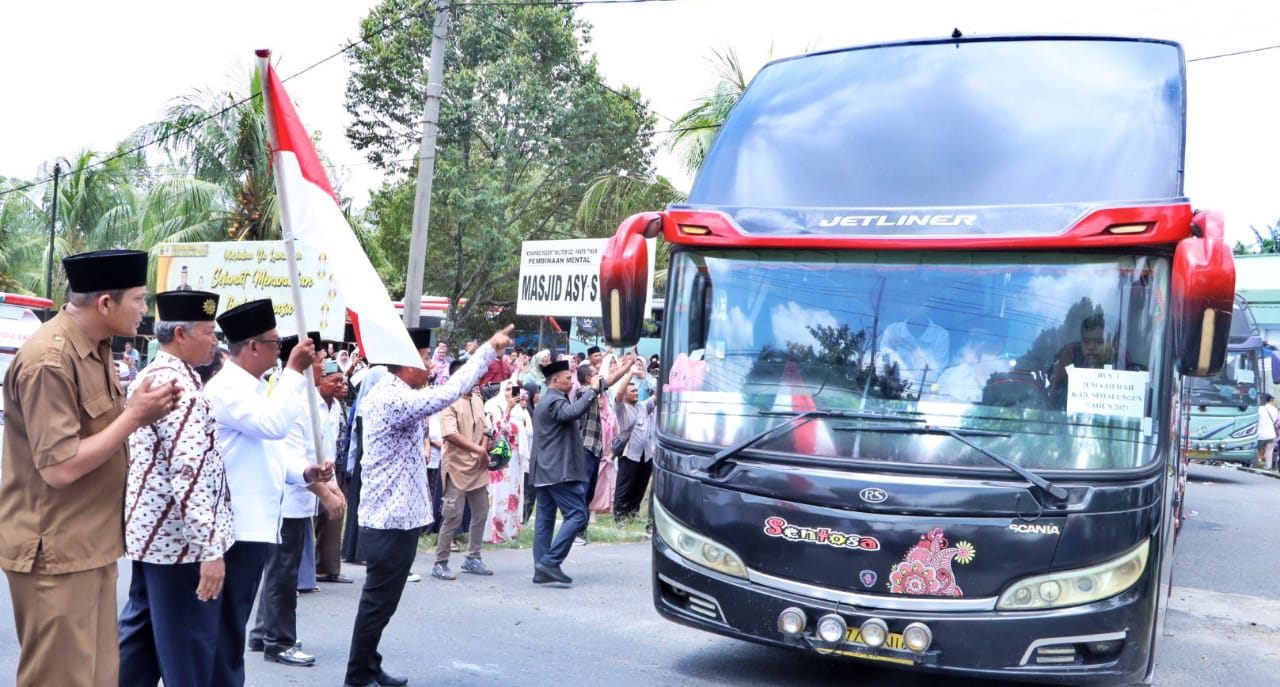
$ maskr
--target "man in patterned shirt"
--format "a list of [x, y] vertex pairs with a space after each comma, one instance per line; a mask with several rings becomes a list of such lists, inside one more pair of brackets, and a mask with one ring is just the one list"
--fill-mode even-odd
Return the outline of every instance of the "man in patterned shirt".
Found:
[[420, 530], [433, 520], [428, 492], [424, 443], [427, 417], [444, 409], [476, 385], [500, 350], [511, 344], [512, 325], [494, 334], [444, 385], [427, 388], [431, 354], [429, 329], [417, 329], [409, 331], [422, 359], [422, 368], [387, 365], [388, 373], [361, 401], [364, 447], [360, 465], [362, 484], [358, 508], [360, 547], [366, 558], [366, 578], [354, 624], [345, 683], [349, 687], [364, 687], [375, 682], [383, 687], [407, 684], [407, 679], [386, 673], [377, 649], [383, 631], [395, 612], [414, 561]]
[[[224, 573], [223, 555], [234, 541], [231, 505], [209, 400], [193, 367], [210, 364], [218, 346], [213, 323], [219, 295], [200, 291], [172, 291], [156, 295], [159, 318], [154, 330], [161, 349], [141, 378], [155, 384], [174, 382], [182, 392], [176, 408], [161, 418], [134, 431], [129, 437], [130, 459], [125, 500], [125, 540], [127, 556], [133, 561], [128, 601], [119, 620], [121, 685], [155, 685], [162, 677], [166, 685], [211, 685]], [[129, 397], [141, 386], [135, 381]]]

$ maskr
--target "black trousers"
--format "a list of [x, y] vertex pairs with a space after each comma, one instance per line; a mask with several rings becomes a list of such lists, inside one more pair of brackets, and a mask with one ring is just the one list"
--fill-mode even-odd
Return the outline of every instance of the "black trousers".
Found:
[[366, 556], [366, 575], [353, 628], [345, 682], [354, 685], [364, 685], [372, 682], [382, 669], [382, 656], [377, 650], [383, 631], [396, 611], [416, 555], [420, 528], [406, 530], [362, 528], [360, 532], [362, 550]]
[[201, 687], [214, 685], [212, 672], [217, 645], [222, 597], [201, 602], [195, 594], [200, 578], [200, 563], [162, 565], [133, 561], [128, 600], [119, 619], [120, 664], [119, 685], [155, 687], [163, 677], [165, 685], [187, 685]]
[[616, 520], [623, 520], [635, 516], [638, 512], [652, 474], [652, 461], [633, 461], [625, 457], [621, 457], [616, 460], [617, 472], [614, 507], [613, 511]]
[[360, 562], [364, 560], [358, 548], [359, 538], [358, 510], [362, 480], [361, 479], [361, 465], [357, 460], [352, 476], [345, 483], [345, 496], [347, 504], [345, 526], [343, 532], [341, 548], [341, 559], [348, 562]]
[[287, 650], [297, 643], [296, 613], [298, 573], [303, 554], [304, 542], [311, 524], [310, 518], [283, 518], [280, 533], [281, 543], [272, 549], [265, 564], [264, 575], [256, 619], [256, 625], [249, 634], [250, 640], [261, 640], [268, 654]]
[[531, 471], [524, 474], [524, 509], [522, 522], [527, 523], [534, 511], [537, 497], [537, 489], [534, 484]]
[[595, 496], [598, 480], [598, 470], [601, 457], [585, 448], [583, 450], [583, 457], [588, 477], [587, 482], [586, 501], [588, 505], [588, 514], [590, 511], [590, 504]]
[[244, 664], [244, 653], [246, 646], [246, 628], [267, 558], [276, 544], [264, 542], [237, 541], [224, 555], [225, 571], [217, 648], [213, 669], [213, 683], [222, 687], [243, 687], [245, 681]]

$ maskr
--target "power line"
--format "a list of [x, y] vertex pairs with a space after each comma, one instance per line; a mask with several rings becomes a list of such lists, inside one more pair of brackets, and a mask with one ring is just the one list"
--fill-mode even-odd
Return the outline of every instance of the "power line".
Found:
[[1187, 59], [1187, 63], [1198, 62], [1229, 57], [1280, 49], [1280, 44], [1266, 46], [1227, 53], [1217, 54], [1194, 58]]
[[[255, 96], [250, 95], [235, 101], [223, 108], [197, 120], [186, 127], [178, 129], [87, 165], [75, 170], [70, 170], [68, 174], [76, 174], [104, 166], [113, 161], [133, 155], [221, 116], [232, 110], [237, 109], [254, 99]], [[304, 74], [379, 36], [406, 19], [410, 13], [418, 11], [419, 7], [415, 6], [400, 16], [384, 24], [379, 29], [348, 44], [332, 54], [283, 79], [282, 82], [287, 82]], [[0, 191], [0, 197], [14, 193], [25, 191], [52, 181], [53, 176], [13, 188]]]

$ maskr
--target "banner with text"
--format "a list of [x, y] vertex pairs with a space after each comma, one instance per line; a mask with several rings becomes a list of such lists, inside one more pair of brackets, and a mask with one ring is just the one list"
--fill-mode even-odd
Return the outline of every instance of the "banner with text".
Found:
[[[601, 257], [608, 238], [547, 241], [523, 241], [517, 314], [524, 316], [545, 316], [601, 318], [599, 279]], [[649, 257], [649, 268], [646, 313], [652, 302], [656, 240], [646, 240]]]
[[[251, 300], [269, 297], [273, 303], [280, 335], [296, 335], [296, 325], [284, 241], [239, 241], [234, 242], [184, 243], [161, 244], [157, 249], [156, 291], [183, 289], [211, 291], [220, 294], [218, 314]], [[322, 338], [335, 341], [343, 340], [346, 306], [337, 290], [327, 254], [313, 252], [295, 243], [305, 322], [308, 329], [321, 332]]]

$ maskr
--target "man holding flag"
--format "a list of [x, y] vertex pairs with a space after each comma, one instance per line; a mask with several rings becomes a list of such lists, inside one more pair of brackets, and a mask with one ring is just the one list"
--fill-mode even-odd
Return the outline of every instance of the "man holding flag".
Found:
[[[269, 51], [259, 50], [258, 56], [286, 247], [291, 256], [293, 238], [330, 255], [332, 272], [350, 311], [360, 344], [369, 362], [386, 365], [390, 374], [368, 392], [364, 429], [365, 453], [361, 461], [363, 486], [358, 509], [361, 545], [367, 552], [366, 580], [354, 628], [346, 680], [349, 685], [404, 685], [408, 680], [385, 674], [376, 650], [383, 630], [396, 608], [413, 561], [420, 528], [432, 520], [426, 486], [424, 443], [425, 418], [452, 403], [479, 380], [501, 349], [511, 345], [512, 325], [494, 334], [472, 357], [448, 386], [423, 390], [429, 367], [429, 339], [421, 330], [415, 343], [398, 317], [385, 288], [346, 221], [319, 158], [279, 78], [269, 62]], [[296, 267], [290, 258], [290, 274], [297, 295]]]

